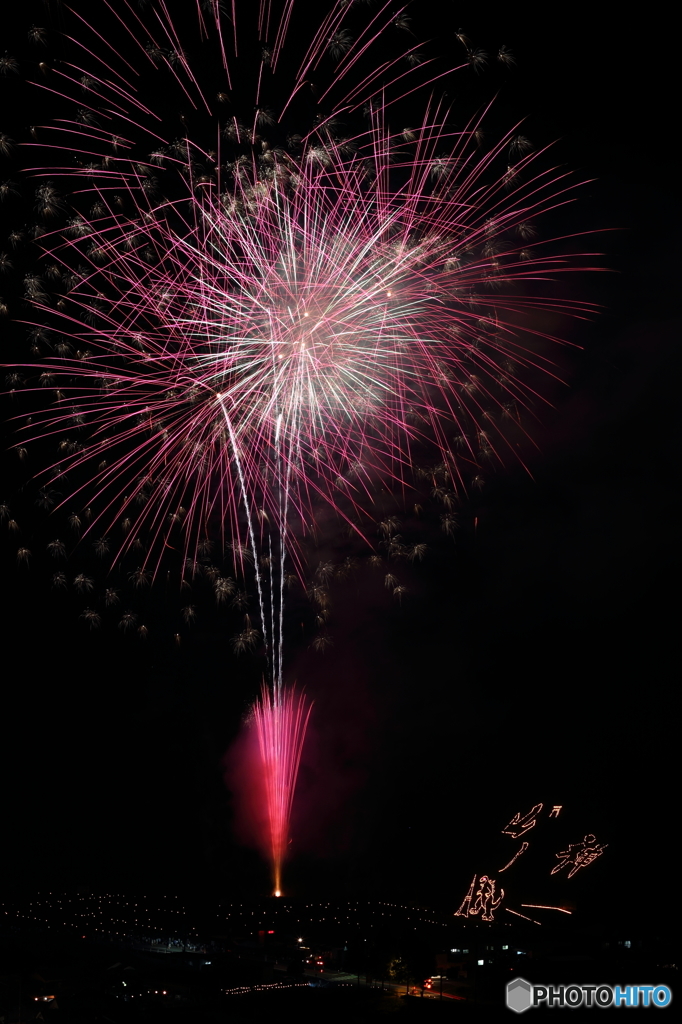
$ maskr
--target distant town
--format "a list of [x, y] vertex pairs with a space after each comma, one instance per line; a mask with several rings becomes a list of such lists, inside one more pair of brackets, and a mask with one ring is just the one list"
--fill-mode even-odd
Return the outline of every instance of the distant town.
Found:
[[288, 1007], [300, 1018], [361, 1020], [418, 1003], [438, 1001], [445, 1015], [466, 1004], [472, 1010], [504, 1009], [503, 987], [516, 976], [564, 981], [625, 981], [646, 971], [672, 986], [678, 969], [670, 940], [660, 935], [616, 932], [583, 925], [568, 915], [544, 928], [523, 920], [506, 923], [463, 920], [452, 913], [409, 904], [363, 901], [308, 902], [281, 897], [234, 904], [183, 899], [178, 897], [52, 893], [0, 903], [0, 1024], [21, 1024], [34, 1021], [115, 1022], [177, 1018], [217, 1022], [230, 1006], [230, 1020], [257, 1019]]

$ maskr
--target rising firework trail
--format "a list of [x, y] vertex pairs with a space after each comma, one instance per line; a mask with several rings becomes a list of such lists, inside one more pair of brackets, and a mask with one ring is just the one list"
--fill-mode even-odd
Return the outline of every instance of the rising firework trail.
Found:
[[[562, 172], [544, 167], [517, 126], [487, 150], [481, 147], [482, 114], [459, 127], [438, 88], [455, 69], [417, 47], [404, 6], [386, 3], [364, 10], [347, 0], [325, 3], [317, 25], [294, 0], [190, 4], [177, 19], [163, 0], [144, 4], [75, 3], [62, 55], [36, 83], [57, 113], [26, 145], [39, 148], [37, 207], [46, 224], [39, 240], [52, 284], [33, 274], [26, 293], [39, 318], [32, 323], [37, 388], [49, 387], [55, 400], [25, 428], [30, 441], [58, 438], [61, 452], [47, 475], [93, 510], [89, 527], [111, 534], [120, 522], [131, 523], [115, 554], [145, 548], [143, 571], [156, 572], [179, 527], [189, 573], [202, 543], [216, 534], [241, 568], [252, 562], [258, 592], [260, 633], [249, 623], [237, 640], [245, 649], [262, 640], [269, 681], [256, 713], [268, 798], [276, 888], [308, 711], [284, 686], [283, 615], [286, 574], [304, 576], [303, 540], [315, 535], [321, 507], [364, 538], [379, 491], [412, 488], [415, 462], [429, 460], [455, 492], [478, 485], [484, 465], [518, 457], [524, 412], [540, 401], [538, 378], [556, 373], [537, 314], [549, 311], [579, 315], [582, 306], [547, 298], [547, 282], [572, 266], [545, 241], [529, 249], [537, 217], [571, 200], [573, 187]], [[465, 46], [460, 71], [480, 70], [485, 55]], [[67, 200], [53, 184], [57, 178], [70, 190]], [[504, 66], [512, 59], [504, 46], [497, 57]], [[52, 226], [68, 206], [67, 224]]]

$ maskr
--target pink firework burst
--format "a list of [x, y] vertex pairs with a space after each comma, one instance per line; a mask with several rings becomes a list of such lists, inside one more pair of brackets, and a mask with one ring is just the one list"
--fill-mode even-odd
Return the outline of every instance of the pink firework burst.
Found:
[[[580, 306], [546, 298], [546, 282], [570, 267], [545, 243], [529, 249], [536, 218], [573, 197], [564, 173], [538, 168], [537, 155], [516, 128], [485, 151], [480, 145], [481, 117], [457, 128], [447, 101], [436, 97], [436, 82], [453, 70], [420, 53], [400, 11], [387, 2], [364, 13], [346, 0], [327, 3], [313, 28], [293, 0], [223, 4], [207, 0], [175, 20], [164, 0], [142, 11], [129, 2], [103, 2], [75, 11], [69, 51], [40, 86], [65, 111], [40, 130], [43, 160], [37, 203], [50, 225], [67, 209], [68, 222], [41, 235], [53, 285], [33, 275], [26, 292], [41, 321], [33, 324], [37, 388], [50, 387], [55, 401], [26, 428], [31, 439], [60, 438], [59, 465], [48, 470], [53, 481], [74, 474], [67, 501], [82, 494], [93, 511], [86, 531], [108, 532], [121, 519], [129, 525], [116, 555], [145, 539], [144, 573], [156, 571], [178, 523], [189, 561], [210, 534], [232, 545], [235, 561], [254, 560], [269, 683], [255, 711], [268, 795], [272, 856], [278, 890], [289, 813], [308, 711], [283, 685], [283, 610], [286, 557], [303, 573], [298, 537], [314, 530], [319, 502], [362, 533], [378, 486], [410, 487], [415, 455], [430, 451], [461, 490], [480, 478], [481, 465], [515, 452], [522, 411], [537, 401], [537, 371], [554, 374], [537, 312], [579, 313]], [[51, 182], [61, 176], [72, 192], [61, 197]], [[238, 642], [253, 644], [251, 625]], [[408, 117], [411, 128], [391, 126]]]
[[[35, 283], [29, 293], [44, 322], [33, 326], [47, 342], [60, 330], [72, 343], [41, 361], [39, 385], [53, 384], [58, 398], [28, 430], [33, 437], [79, 433], [78, 442], [60, 454], [60, 468], [83, 481], [80, 490], [97, 510], [90, 525], [104, 531], [133, 508], [135, 525], [120, 546], [122, 552], [144, 533], [152, 569], [159, 563], [170, 522], [182, 517], [187, 555], [194, 556], [201, 538], [218, 531], [241, 549], [272, 529], [297, 557], [292, 534], [314, 530], [316, 502], [324, 501], [361, 531], [378, 482], [409, 487], [415, 453], [433, 452], [457, 487], [467, 489], [483, 467], [515, 451], [522, 411], [537, 401], [537, 370], [555, 373], [536, 314], [547, 309], [577, 313], [577, 307], [544, 298], [545, 282], [567, 267], [546, 245], [528, 249], [537, 216], [571, 199], [571, 186], [552, 170], [535, 171], [537, 156], [515, 129], [484, 153], [478, 146], [481, 118], [456, 131], [448, 105], [431, 96], [414, 127], [394, 131], [389, 118], [416, 111], [413, 94], [443, 74], [410, 59], [415, 47], [401, 44], [389, 61], [381, 48], [397, 18], [389, 4], [359, 24], [352, 4], [332, 2], [306, 44], [291, 29], [297, 5], [262, 0], [256, 18], [236, 7], [227, 18], [217, 2], [197, 5], [199, 36], [225, 80], [248, 79], [239, 47], [238, 17], [258, 38], [258, 58], [246, 62], [256, 91], [244, 102], [245, 87], [210, 96], [200, 68], [190, 64], [169, 11], [161, 2], [146, 21], [128, 2], [126, 19], [108, 2], [77, 20], [77, 61], [65, 62], [49, 92], [72, 98], [75, 110], [42, 129], [45, 147], [77, 154], [69, 222], [40, 239], [60, 278], [54, 296]], [[152, 89], [172, 88], [203, 128], [174, 139], [139, 87], [138, 77]], [[43, 184], [41, 202], [53, 211], [68, 204]], [[326, 61], [329, 82], [315, 85], [312, 114], [300, 99], [321, 76]], [[289, 130], [297, 113], [307, 124], [302, 135]], [[237, 117], [240, 99], [251, 119]]]

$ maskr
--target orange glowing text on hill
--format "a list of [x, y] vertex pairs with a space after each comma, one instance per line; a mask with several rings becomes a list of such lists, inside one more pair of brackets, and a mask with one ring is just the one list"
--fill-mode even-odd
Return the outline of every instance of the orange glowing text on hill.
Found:
[[565, 867], [572, 865], [567, 877], [571, 879], [576, 872], [592, 863], [601, 855], [608, 844], [600, 844], [596, 843], [594, 834], [584, 836], [583, 842], [569, 845], [567, 850], [561, 851], [555, 855], [560, 860], [549, 874], [554, 875]]
[[537, 817], [542, 810], [543, 804], [538, 802], [530, 811], [523, 815], [518, 811], [508, 824], [501, 830], [503, 834], [509, 835], [515, 839], [522, 836], [535, 826]]

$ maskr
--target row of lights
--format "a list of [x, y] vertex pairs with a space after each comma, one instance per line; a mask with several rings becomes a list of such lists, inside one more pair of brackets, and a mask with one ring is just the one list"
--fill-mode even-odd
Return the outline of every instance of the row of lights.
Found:
[[[124, 927], [134, 925], [162, 935], [168, 932], [168, 927], [152, 924], [150, 919], [154, 912], [185, 916], [187, 912], [183, 909], [172, 909], [167, 906], [152, 908], [144, 905], [142, 900], [134, 902], [126, 899], [120, 894], [109, 894], [97, 896], [92, 894], [78, 899], [57, 897], [56, 903], [63, 910], [69, 909], [75, 918], [80, 919], [81, 926], [89, 920], [92, 925], [105, 908], [101, 905], [113, 904], [118, 908], [128, 908], [134, 913], [143, 915], [132, 920], [121, 917], [110, 919], [110, 925], [117, 924]], [[361, 904], [354, 903], [344, 906], [328, 902], [324, 904], [306, 903], [304, 909], [333, 911], [330, 916], [322, 915], [316, 920], [320, 923], [333, 921], [339, 924], [351, 924], [351, 914], [359, 915], [354, 922], [357, 926], [361, 926]], [[399, 904], [383, 903], [374, 904], [368, 900], [365, 906], [372, 911], [373, 915], [392, 916], [391, 911], [410, 911], [407, 921], [412, 921], [414, 912], [428, 913], [428, 908], [417, 908]], [[244, 918], [249, 917], [262, 928], [265, 922], [261, 916], [255, 922], [257, 911], [251, 909], [245, 904], [234, 905], [228, 904], [222, 914], [217, 914], [217, 918], [229, 920], [233, 917]], [[86, 903], [93, 899], [99, 904], [97, 911], [89, 910], [78, 912], [75, 905]], [[430, 917], [418, 916], [417, 920], [424, 924], [447, 927], [449, 923], [437, 921]], [[95, 927], [94, 931], [121, 937], [125, 936], [127, 932], [101, 927]], [[15, 911], [18, 918], [40, 920], [47, 925], [47, 920], [40, 917]], [[52, 908], [49, 901], [28, 904], [35, 910]], [[287, 917], [291, 917], [295, 908], [282, 904], [279, 909], [285, 910]], [[296, 917], [296, 923], [305, 926], [314, 922]], [[370, 921], [368, 925], [371, 929], [376, 922]], [[156, 942], [151, 935], [143, 937]], [[180, 897], [174, 896], [169, 898], [175, 901]], [[62, 921], [63, 926], [68, 926], [68, 921]], [[379, 911], [380, 906], [388, 909]], [[164, 901], [170, 897], [161, 897]], [[334, 908], [339, 914], [333, 914]]]

